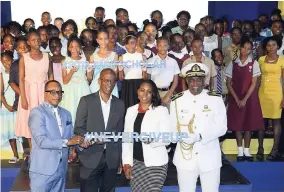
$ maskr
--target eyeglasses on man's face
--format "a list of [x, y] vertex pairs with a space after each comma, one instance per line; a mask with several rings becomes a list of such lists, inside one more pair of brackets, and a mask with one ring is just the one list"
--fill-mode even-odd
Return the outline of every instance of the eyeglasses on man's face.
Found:
[[60, 91], [50, 90], [46, 90], [48, 91], [44, 91], [51, 94], [52, 96], [56, 96], [57, 95], [62, 96], [64, 92], [65, 91]]

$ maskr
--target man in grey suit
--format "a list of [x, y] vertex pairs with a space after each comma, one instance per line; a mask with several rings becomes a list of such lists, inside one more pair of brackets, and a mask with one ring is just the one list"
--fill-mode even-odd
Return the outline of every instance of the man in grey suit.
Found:
[[51, 80], [45, 84], [45, 91], [44, 95], [45, 101], [40, 105], [32, 110], [29, 117], [28, 124], [30, 128], [32, 137], [31, 139], [32, 143], [31, 159], [29, 171], [30, 183], [31, 192], [51, 191], [58, 192], [63, 192], [65, 188], [66, 178], [68, 163], [68, 146], [81, 144], [84, 140], [84, 138], [80, 136], [76, 136], [72, 137], [72, 121], [70, 112], [58, 106], [62, 98], [63, 91], [60, 83], [54, 80]]
[[[99, 81], [100, 89], [98, 92], [82, 97], [78, 106], [75, 124], [75, 134], [83, 136], [88, 132], [95, 132], [99, 133], [104, 132], [123, 132], [124, 128], [124, 119], [125, 109], [123, 101], [112, 95], [112, 91], [116, 83], [116, 73], [111, 69], [108, 68], [101, 71]], [[80, 171], [80, 176], [81, 180], [80, 187], [81, 192], [97, 192], [100, 188], [100, 192], [110, 192], [114, 190], [116, 183], [117, 173], [121, 165], [122, 146], [121, 141], [116, 142], [103, 143], [97, 142], [90, 144], [90, 142], [86, 141], [81, 145], [84, 149], [79, 152], [79, 157], [81, 162]]]

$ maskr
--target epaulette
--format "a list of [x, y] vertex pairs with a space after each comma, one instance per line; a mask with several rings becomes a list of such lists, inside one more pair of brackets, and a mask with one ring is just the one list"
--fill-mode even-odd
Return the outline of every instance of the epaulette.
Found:
[[210, 96], [216, 96], [220, 97], [223, 96], [219, 93], [215, 91], [210, 91], [206, 93]]
[[173, 101], [182, 96], [183, 96], [183, 94], [185, 93], [181, 92], [179, 93], [178, 93], [172, 96], [171, 99]]

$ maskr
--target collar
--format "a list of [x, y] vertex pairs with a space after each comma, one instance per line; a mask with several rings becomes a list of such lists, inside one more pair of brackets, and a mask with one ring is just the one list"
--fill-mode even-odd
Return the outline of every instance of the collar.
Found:
[[147, 46], [151, 48], [156, 47], [157, 44], [156, 39], [153, 44], [148, 43]]
[[51, 108], [52, 109], [58, 109], [58, 106], [54, 107], [56, 106], [53, 106], [46, 101], [44, 101], [43, 104], [47, 107]]
[[176, 58], [181, 59], [185, 56], [185, 53], [183, 52], [177, 53], [173, 51], [170, 51], [169, 54], [171, 54], [175, 56]]
[[230, 43], [230, 46], [234, 48], [237, 47], [235, 48], [240, 48], [240, 44], [238, 45], [236, 45], [232, 43]]
[[[194, 56], [193, 51], [190, 51], [189, 54], [190, 56]], [[206, 56], [204, 52], [202, 52], [202, 56]]]
[[195, 99], [207, 93], [208, 91], [209, 90], [203, 89], [201, 93], [197, 95], [193, 95], [189, 90], [186, 90], [185, 93], [187, 92], [187, 94], [191, 97]]
[[110, 96], [109, 101], [108, 99], [107, 103], [105, 103], [100, 94], [100, 90], [99, 92], [99, 95], [101, 103], [108, 104], [111, 102], [112, 98], [112, 93]]
[[146, 110], [143, 109], [139, 101], [138, 108], [138, 113], [145, 113], [151, 108], [151, 104]]
[[244, 63], [241, 62], [240, 57], [237, 57], [235, 61], [237, 63], [239, 63], [243, 65], [248, 64], [246, 63], [252, 62], [252, 59], [249, 55], [248, 57]]
[[154, 56], [156, 58], [160, 60], [169, 60], [170, 57], [169, 57], [167, 53], [167, 57], [164, 59], [160, 58], [160, 56], [158, 54]]

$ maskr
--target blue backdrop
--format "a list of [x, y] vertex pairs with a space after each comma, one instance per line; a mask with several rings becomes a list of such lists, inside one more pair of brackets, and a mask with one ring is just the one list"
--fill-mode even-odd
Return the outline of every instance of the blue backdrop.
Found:
[[236, 19], [245, 20], [252, 20], [257, 19], [260, 14], [263, 13], [267, 14], [270, 17], [271, 12], [273, 9], [278, 7], [278, 1], [262, 1], [264, 2], [258, 1], [230, 1], [232, 2], [226, 1], [209, 1], [208, 8], [208, 15], [210, 15], [214, 17], [215, 18], [220, 18], [226, 15], [228, 19], [231, 27], [231, 25], [232, 21]]
[[11, 3], [8, 1], [1, 1], [1, 25], [4, 26], [7, 22], [11, 21]]

